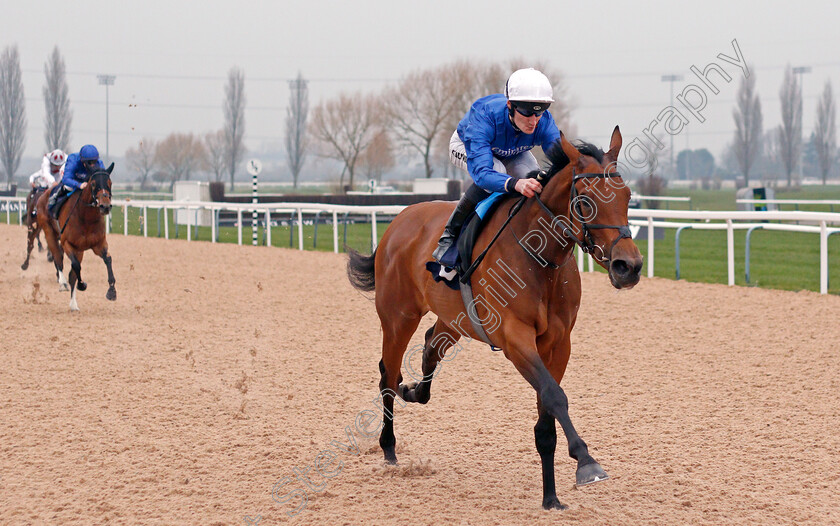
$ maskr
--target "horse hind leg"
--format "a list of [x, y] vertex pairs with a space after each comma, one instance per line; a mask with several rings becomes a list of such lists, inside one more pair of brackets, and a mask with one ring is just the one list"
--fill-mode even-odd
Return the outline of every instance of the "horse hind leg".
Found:
[[439, 320], [425, 333], [425, 343], [423, 347], [422, 364], [422, 374], [418, 374], [411, 365], [411, 357], [416, 349], [411, 350], [405, 361], [408, 374], [417, 381], [410, 384], [400, 384], [399, 389], [400, 396], [406, 401], [424, 404], [429, 401], [431, 385], [433, 379], [439, 371], [438, 365], [449, 348], [457, 344], [461, 334], [452, 330]]
[[[27, 270], [29, 266], [29, 263], [34, 244], [34, 239], [37, 235], [37, 231], [36, 226], [34, 221], [30, 221], [28, 229], [27, 242], [27, 249], [26, 258], [21, 267], [22, 270]], [[39, 245], [40, 247], [40, 240]]]
[[[397, 390], [402, 378], [400, 371], [403, 357], [410, 339], [419, 324], [419, 316], [415, 319], [403, 319], [400, 325], [386, 324], [383, 319], [383, 340], [382, 359], [379, 364], [380, 374], [380, 395], [383, 412], [383, 425], [379, 440], [386, 463], [397, 464], [395, 449], [395, 437], [393, 427], [393, 419], [394, 401], [400, 397]], [[399, 404], [404, 407], [406, 403], [400, 398]]]

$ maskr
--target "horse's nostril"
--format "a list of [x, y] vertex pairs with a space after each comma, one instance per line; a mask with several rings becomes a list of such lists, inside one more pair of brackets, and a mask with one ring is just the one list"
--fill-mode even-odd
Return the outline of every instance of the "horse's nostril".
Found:
[[611, 269], [614, 274], [620, 276], [624, 276], [628, 274], [630, 270], [630, 268], [626, 262], [626, 261], [618, 259], [619, 260], [613, 260], [611, 265]]

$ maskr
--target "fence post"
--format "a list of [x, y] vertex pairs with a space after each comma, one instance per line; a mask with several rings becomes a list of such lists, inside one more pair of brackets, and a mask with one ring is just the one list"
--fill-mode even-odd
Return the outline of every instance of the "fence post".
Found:
[[145, 204], [143, 207], [143, 233], [144, 237], [148, 237], [147, 218], [148, 218], [147, 209], [148, 208]]
[[748, 229], [746, 236], [745, 245], [745, 280], [748, 285], [751, 279], [750, 272], [750, 264], [751, 242], [751, 236], [753, 231], [765, 228], [762, 226], [755, 226]]
[[648, 217], [648, 233], [647, 231], [648, 239], [647, 270], [648, 270], [647, 274], [649, 278], [654, 277], [654, 230], [653, 217]]
[[372, 238], [372, 250], [375, 251], [377, 247], [378, 242], [378, 238], [376, 218], [376, 212], [372, 210], [371, 215], [371, 222], [372, 228], [371, 232]]
[[691, 229], [691, 226], [682, 226], [677, 229], [675, 236], [675, 270], [676, 278], [678, 281], [681, 277], [680, 276], [680, 235], [683, 229]]
[[123, 235], [128, 235], [128, 206], [126, 203], [124, 206], [123, 204], [124, 222], [124, 228]]
[[267, 208], [265, 211], [265, 221], [266, 243], [267, 246], [271, 246], [271, 223], [270, 210]]
[[577, 263], [579, 272], [583, 272], [584, 270], [584, 258], [585, 256], [583, 251], [580, 246], [576, 246], [577, 251], [576, 256]]
[[168, 207], [164, 206], [163, 210], [164, 218], [164, 233], [165, 239], [169, 239], [169, 235], [168, 214]]
[[339, 253], [338, 236], [338, 222], [337, 211], [334, 210], [332, 213], [333, 221], [333, 235], [334, 249], [334, 253]]
[[302, 212], [302, 208], [298, 208], [297, 210], [299, 230], [299, 250], [304, 250], [304, 236], [303, 227]]
[[238, 235], [238, 245], [242, 245], [242, 209], [240, 208], [238, 209], [237, 210], [237, 215]]
[[826, 222], [821, 220], [820, 225], [820, 294], [827, 294], [828, 290], [828, 238]]
[[728, 277], [728, 286], [734, 286], [735, 282], [734, 257], [734, 230], [731, 218], [726, 220], [727, 228], [727, 255]]

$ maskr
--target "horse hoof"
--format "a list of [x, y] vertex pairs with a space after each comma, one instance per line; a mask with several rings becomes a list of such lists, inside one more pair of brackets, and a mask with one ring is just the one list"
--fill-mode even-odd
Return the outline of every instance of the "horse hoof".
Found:
[[561, 510], [569, 509], [568, 506], [564, 505], [558, 500], [556, 496], [553, 497], [548, 498], [544, 498], [542, 505], [543, 509], [548, 510], [556, 509]]
[[26, 270], [28, 269], [29, 264], [30, 263], [26, 262], [25, 263], [21, 265], [21, 269], [25, 271]]
[[576, 472], [576, 486], [582, 486], [591, 484], [605, 480], [609, 478], [606, 473], [597, 462], [595, 462], [578, 468]]
[[47, 254], [47, 258], [48, 262], [53, 262], [54, 260], [52, 253], [48, 252]]
[[116, 292], [114, 288], [109, 288], [109, 289], [106, 294], [106, 298], [111, 301], [115, 301], [117, 296]]
[[60, 283], [59, 286], [59, 291], [61, 292], [70, 290], [69, 285], [64, 283]]
[[86, 282], [79, 281], [77, 285], [77, 289], [80, 291], [84, 291], [87, 289], [87, 285]]
[[384, 453], [385, 460], [386, 464], [395, 465], [397, 464], [397, 459], [394, 448], [390, 448], [389, 450], [385, 450]]

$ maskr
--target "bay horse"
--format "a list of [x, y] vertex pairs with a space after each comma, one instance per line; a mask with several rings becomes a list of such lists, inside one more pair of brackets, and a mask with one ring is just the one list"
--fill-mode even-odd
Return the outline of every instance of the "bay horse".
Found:
[[[40, 237], [41, 228], [36, 221], [34, 216], [35, 206], [38, 200], [43, 193], [48, 192], [49, 187], [35, 187], [27, 197], [26, 206], [26, 214], [24, 223], [27, 227], [28, 231], [28, 245], [33, 245], [33, 238], [37, 243], [39, 252], [43, 252], [43, 246]], [[29, 262], [28, 257], [22, 266], [22, 270], [27, 270]], [[52, 255], [48, 251], [48, 260], [52, 262]], [[28, 246], [27, 252], [31, 254], [32, 246]]]
[[[556, 496], [554, 462], [557, 437], [555, 419], [566, 436], [570, 456], [577, 461], [576, 485], [586, 485], [608, 478], [577, 433], [569, 417], [567, 397], [560, 385], [572, 350], [570, 338], [582, 296], [580, 276], [572, 254], [577, 243], [607, 271], [612, 285], [618, 289], [630, 289], [638, 283], [643, 260], [629, 233], [627, 212], [630, 192], [615, 169], [622, 140], [618, 126], [614, 129], [607, 154], [589, 143], [571, 144], [563, 135], [547, 154], [550, 161], [540, 199], [503, 200], [477, 239], [475, 251], [484, 250], [506, 220], [510, 222], [486, 254], [485, 262], [470, 276], [476, 301], [466, 309], [472, 322], [482, 321], [487, 336], [537, 392], [538, 419], [534, 428], [536, 448], [541, 458], [544, 509], [565, 509]], [[365, 256], [349, 250], [348, 276], [355, 289], [375, 292], [375, 305], [383, 330], [382, 358], [379, 364], [383, 419], [379, 443], [387, 463], [396, 463], [393, 417], [394, 401], [428, 403], [432, 380], [448, 349], [478, 336], [468, 319], [460, 293], [435, 280], [426, 267], [454, 203], [437, 201], [410, 205], [393, 220], [373, 254]], [[426, 333], [422, 357], [422, 374], [411, 374], [417, 382], [402, 384], [401, 367], [406, 347], [424, 315], [432, 310], [439, 318]]]
[[[81, 264], [85, 250], [90, 250], [103, 259], [107, 269], [109, 288], [106, 294], [108, 300], [116, 300], [115, 280], [106, 237], [105, 217], [111, 210], [111, 182], [110, 175], [115, 164], [111, 163], [107, 170], [99, 169], [88, 177], [85, 189], [74, 191], [60, 209], [57, 222], [50, 215], [48, 209], [49, 192], [44, 193], [36, 202], [36, 221], [44, 232], [48, 248], [53, 257], [60, 290], [71, 290], [70, 310], [79, 311], [76, 296], [76, 290], [85, 291], [88, 285], [81, 279]], [[64, 256], [65, 252], [71, 263], [71, 269], [68, 274], [69, 280], [64, 276]], [[27, 256], [22, 269], [27, 266], [33, 244], [31, 228]]]

